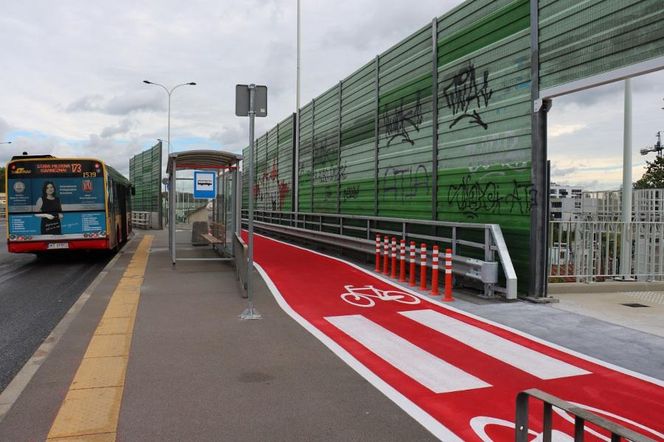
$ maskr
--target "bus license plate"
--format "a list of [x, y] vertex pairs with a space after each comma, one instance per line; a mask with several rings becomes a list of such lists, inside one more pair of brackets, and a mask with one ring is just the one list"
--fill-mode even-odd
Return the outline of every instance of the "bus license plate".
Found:
[[51, 249], [67, 249], [69, 248], [69, 244], [67, 243], [49, 243], [47, 248], [50, 250]]

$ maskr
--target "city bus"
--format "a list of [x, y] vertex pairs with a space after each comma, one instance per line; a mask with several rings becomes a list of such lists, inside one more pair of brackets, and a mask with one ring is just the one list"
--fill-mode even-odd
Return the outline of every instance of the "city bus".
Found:
[[114, 169], [100, 160], [88, 158], [57, 158], [50, 155], [24, 155], [14, 157], [6, 166], [5, 184], [7, 199], [6, 210], [8, 251], [15, 253], [35, 253], [39, 255], [58, 250], [117, 250], [128, 238], [131, 232], [131, 197], [132, 189], [129, 181]]

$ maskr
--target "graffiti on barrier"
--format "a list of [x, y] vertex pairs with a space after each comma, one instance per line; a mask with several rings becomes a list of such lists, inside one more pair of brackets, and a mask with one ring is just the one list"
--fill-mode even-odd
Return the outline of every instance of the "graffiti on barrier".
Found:
[[343, 201], [353, 200], [358, 198], [360, 190], [360, 186], [358, 185], [351, 185], [353, 186], [348, 186], [343, 188], [341, 192], [341, 196]]
[[489, 75], [489, 71], [485, 70], [482, 74], [482, 79], [478, 85], [474, 64], [470, 63], [463, 67], [448, 80], [448, 84], [443, 90], [444, 95], [447, 105], [452, 111], [454, 118], [449, 128], [453, 127], [463, 119], [469, 119], [468, 124], [482, 126], [485, 130], [488, 129], [488, 124], [482, 120], [478, 110], [487, 107], [494, 90], [488, 88]]
[[336, 183], [337, 181], [346, 179], [347, 176], [346, 171], [347, 165], [345, 161], [343, 164], [326, 167], [319, 168], [313, 171], [313, 184], [321, 184]]
[[501, 214], [516, 214], [525, 215], [530, 213], [531, 206], [536, 196], [535, 191], [530, 183], [520, 183], [513, 179], [511, 183], [496, 183], [492, 181], [480, 182], [471, 175], [465, 175], [462, 179], [460, 184], [448, 186], [447, 202], [468, 218], [473, 219], [478, 217], [480, 213]]
[[381, 193], [383, 202], [388, 200], [405, 202], [419, 195], [429, 195], [431, 191], [430, 175], [425, 164], [420, 164], [416, 166], [395, 166], [386, 168], [381, 181]]
[[272, 165], [271, 169], [263, 173], [257, 177], [257, 181], [254, 187], [254, 196], [258, 210], [282, 210], [287, 196], [290, 191], [290, 186], [285, 180], [279, 180], [279, 174], [276, 159]]
[[385, 128], [385, 133], [388, 140], [387, 144], [388, 148], [394, 140], [399, 139], [399, 143], [408, 143], [414, 146], [414, 142], [411, 137], [411, 132], [414, 130], [418, 132], [423, 121], [422, 106], [420, 102], [419, 91], [416, 100], [413, 106], [404, 109], [404, 99], [402, 98], [398, 107], [390, 111], [383, 111], [382, 123]]

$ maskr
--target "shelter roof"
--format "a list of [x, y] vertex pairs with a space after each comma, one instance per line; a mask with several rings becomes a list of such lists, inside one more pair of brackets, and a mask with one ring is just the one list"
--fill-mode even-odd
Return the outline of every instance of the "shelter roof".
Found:
[[205, 169], [226, 169], [232, 167], [236, 167], [239, 161], [243, 159], [242, 155], [223, 151], [213, 150], [190, 150], [171, 153], [168, 159], [167, 172], [170, 176], [174, 163], [176, 170]]

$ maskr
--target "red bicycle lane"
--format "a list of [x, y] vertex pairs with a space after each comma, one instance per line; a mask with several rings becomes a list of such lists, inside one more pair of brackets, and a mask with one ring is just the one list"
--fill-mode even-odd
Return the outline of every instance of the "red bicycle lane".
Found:
[[[265, 237], [256, 234], [254, 256], [258, 267], [283, 309], [346, 362], [438, 437], [444, 440], [513, 440], [515, 399], [518, 392], [531, 388], [537, 388], [585, 407], [656, 440], [664, 440], [664, 382], [638, 375], [565, 349], [419, 296], [410, 295], [407, 290], [350, 263]], [[558, 412], [554, 417], [554, 426], [560, 438], [574, 434], [570, 416]], [[531, 435], [537, 439], [541, 430], [541, 405], [533, 402], [531, 406]], [[587, 440], [608, 440], [591, 433], [586, 434]]]

